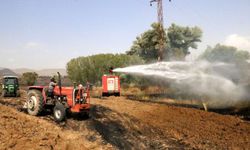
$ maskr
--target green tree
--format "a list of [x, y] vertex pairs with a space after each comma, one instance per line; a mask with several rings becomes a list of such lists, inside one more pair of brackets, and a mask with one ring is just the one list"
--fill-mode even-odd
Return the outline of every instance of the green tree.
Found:
[[225, 62], [229, 63], [242, 62], [248, 60], [250, 57], [250, 55], [248, 51], [239, 50], [236, 48], [231, 46], [227, 46], [218, 44], [213, 48], [209, 46], [205, 51], [199, 58], [200, 59], [204, 59], [211, 62]]
[[170, 59], [184, 60], [185, 56], [189, 54], [190, 53], [189, 50], [190, 48], [197, 49], [197, 42], [201, 42], [202, 32], [202, 30], [198, 27], [184, 27], [173, 24], [168, 28], [167, 32], [167, 36], [169, 40], [168, 44], [169, 44], [170, 49], [169, 50], [169, 55]]
[[[189, 48], [194, 48], [194, 49], [198, 48], [196, 43], [201, 41], [202, 33], [201, 29], [197, 27], [189, 28], [191, 27], [183, 27], [173, 24], [167, 29], [167, 33], [165, 29], [164, 32], [164, 39], [165, 43], [164, 44], [165, 49], [164, 47], [163, 57], [167, 60], [183, 60], [188, 53], [189, 55]], [[155, 23], [154, 22], [151, 26], [152, 28], [137, 37], [130, 49], [130, 50], [126, 52], [129, 55], [137, 55], [141, 57], [147, 62], [149, 62], [156, 61], [158, 57], [159, 53], [159, 40], [160, 36], [159, 29], [160, 28], [159, 24]]]
[[38, 74], [34, 72], [25, 72], [27, 73], [23, 73], [21, 79], [21, 80], [25, 86], [26, 85], [30, 86], [34, 85], [38, 77]]
[[[139, 36], [137, 37], [129, 51], [125, 52], [129, 55], [137, 55], [141, 57], [146, 61], [148, 62], [155, 61], [158, 59], [159, 49], [159, 40], [160, 36], [161, 36], [159, 32], [160, 30], [160, 25], [156, 23], [153, 23], [151, 26], [152, 29], [150, 29]], [[164, 32], [165, 49], [164, 54], [166, 53], [167, 45], [166, 46], [167, 41], [166, 36], [166, 32]]]
[[99, 55], [94, 55], [86, 57], [81, 57], [75, 58], [71, 60], [67, 63], [67, 72], [70, 79], [75, 82], [80, 83], [84, 83], [88, 81], [94, 84], [100, 84], [102, 75], [106, 73], [107, 74], [110, 67], [116, 68], [119, 67], [125, 67], [130, 65], [139, 64], [143, 63], [142, 59], [137, 56], [131, 56], [124, 54], [97, 54]]

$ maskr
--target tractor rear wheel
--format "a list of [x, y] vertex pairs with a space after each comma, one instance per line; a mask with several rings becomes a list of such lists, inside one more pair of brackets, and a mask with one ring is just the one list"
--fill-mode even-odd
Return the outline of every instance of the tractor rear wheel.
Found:
[[5, 97], [7, 92], [4, 88], [2, 91], [1, 97]]
[[66, 109], [63, 104], [59, 103], [58, 102], [54, 108], [53, 113], [54, 119], [56, 122], [60, 122], [64, 120], [65, 120], [66, 114]]
[[43, 102], [43, 97], [41, 91], [37, 90], [30, 90], [28, 93], [27, 108], [28, 113], [31, 115], [36, 116], [41, 114], [43, 110], [44, 100]]

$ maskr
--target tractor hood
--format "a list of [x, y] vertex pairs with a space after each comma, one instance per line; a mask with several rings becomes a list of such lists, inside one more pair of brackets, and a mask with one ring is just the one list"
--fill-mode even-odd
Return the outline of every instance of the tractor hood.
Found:
[[[62, 87], [61, 90], [61, 94], [64, 95], [72, 95], [74, 88], [72, 87]], [[55, 94], [56, 95], [60, 95], [60, 90], [59, 86], [56, 86], [54, 90]]]

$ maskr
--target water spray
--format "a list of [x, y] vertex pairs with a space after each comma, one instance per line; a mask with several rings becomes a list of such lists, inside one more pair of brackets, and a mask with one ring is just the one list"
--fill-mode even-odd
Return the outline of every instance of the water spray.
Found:
[[[174, 87], [189, 94], [202, 96], [209, 97], [209, 101], [207, 100], [202, 102], [205, 109], [207, 110], [208, 105], [213, 108], [230, 107], [235, 106], [238, 102], [242, 102], [244, 100], [249, 96], [248, 92], [240, 81], [243, 80], [241, 76], [250, 76], [245, 70], [241, 70], [237, 65], [218, 62], [219, 63], [212, 63], [205, 61], [185, 62], [181, 62], [175, 61], [173, 62], [158, 62], [153, 64], [132, 66], [124, 68], [118, 68], [114, 69], [114, 72], [121, 72], [141, 76], [148, 76], [163, 80], [169, 83]], [[249, 102], [249, 99], [246, 100]]]

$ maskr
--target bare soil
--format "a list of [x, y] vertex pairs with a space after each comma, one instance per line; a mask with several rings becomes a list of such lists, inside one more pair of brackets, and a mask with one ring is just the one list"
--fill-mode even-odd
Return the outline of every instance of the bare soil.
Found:
[[107, 99], [102, 101], [98, 100], [93, 101], [97, 104], [111, 109], [120, 113], [125, 114], [134, 118], [146, 126], [150, 126], [153, 129], [157, 129], [160, 134], [168, 138], [165, 139], [174, 139], [183, 144], [185, 148], [204, 149], [250, 149], [250, 122], [242, 120], [238, 117], [233, 116], [229, 115], [223, 115], [211, 112], [205, 112], [205, 111], [192, 108], [186, 108], [173, 106], [169, 105], [150, 103], [146, 103], [135, 101], [128, 100], [122, 97], [121, 98], [111, 97]]
[[99, 133], [95, 131], [89, 130], [87, 126], [89, 125], [90, 120], [73, 119], [69, 118], [66, 122], [63, 122], [59, 124], [55, 123], [52, 116], [47, 114], [46, 113], [42, 116], [37, 117], [28, 115], [22, 108], [26, 98], [26, 93], [22, 90], [22, 97], [18, 98], [0, 98], [0, 150], [14, 149], [17, 150], [25, 149], [46, 150], [50, 149], [61, 150], [72, 150], [99, 149], [114, 149], [112, 145], [104, 141]]
[[94, 149], [250, 149], [250, 122], [242, 119], [236, 116], [226, 115], [210, 112], [206, 112], [202, 110], [191, 108], [178, 107], [170, 105], [148, 102], [142, 102], [129, 100], [124, 97], [92, 98], [91, 118], [87, 119], [80, 118], [76, 115], [68, 116], [67, 121], [59, 124], [54, 122], [52, 116], [48, 113], [38, 117], [31, 116], [27, 114], [21, 108], [26, 98], [26, 94], [23, 90], [21, 98], [0, 98], [0, 149]]

